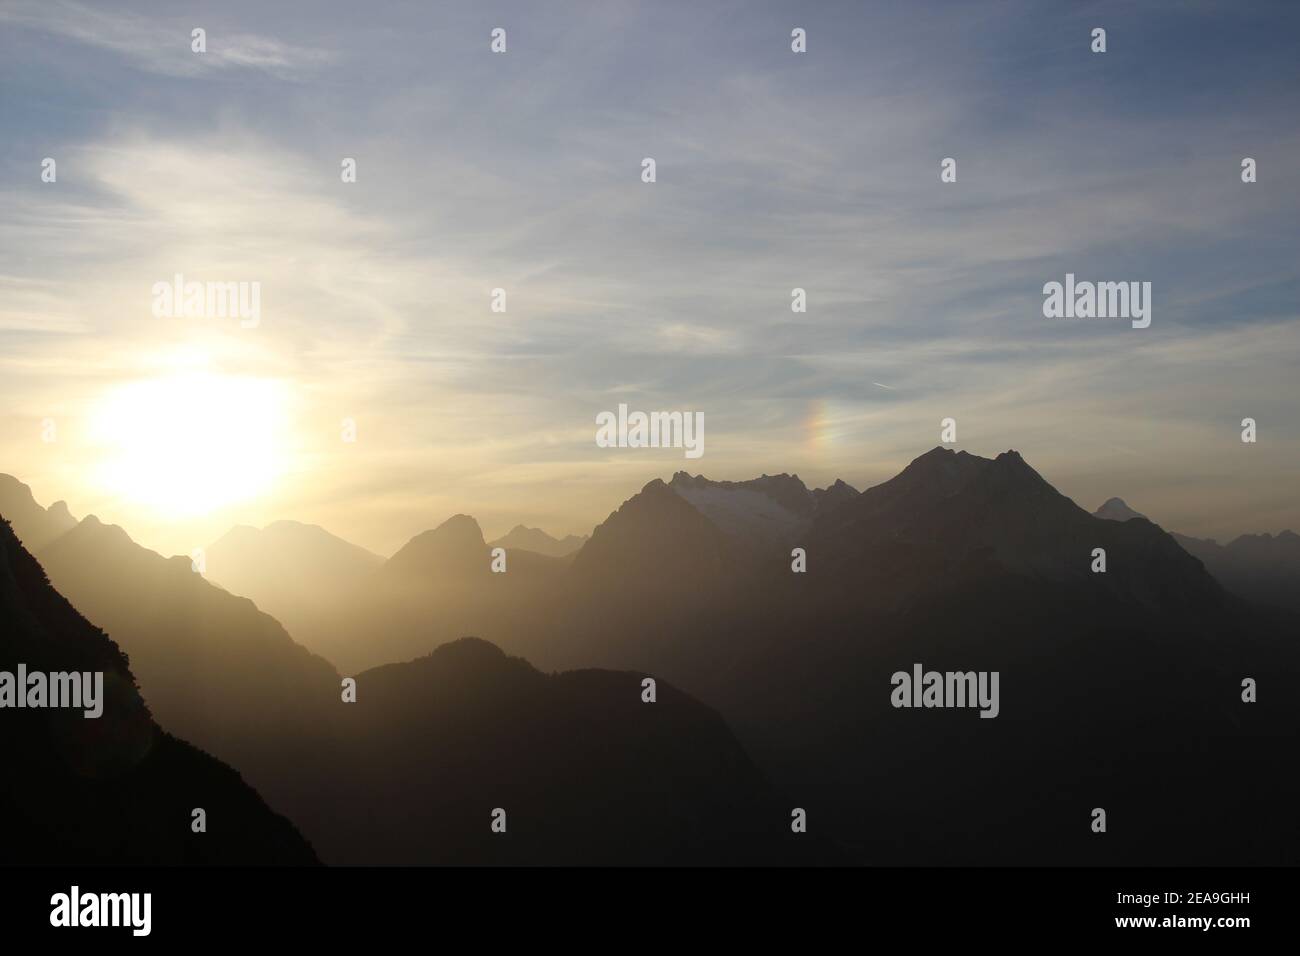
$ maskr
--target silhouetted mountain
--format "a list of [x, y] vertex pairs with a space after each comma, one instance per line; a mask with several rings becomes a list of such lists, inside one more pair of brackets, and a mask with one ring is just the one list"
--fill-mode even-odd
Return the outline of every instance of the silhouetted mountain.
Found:
[[859, 493], [855, 488], [839, 478], [832, 485], [824, 489], [814, 489], [812, 493], [817, 502], [817, 514], [828, 514], [841, 505], [856, 498]]
[[[1287, 695], [1249, 704], [1240, 699], [1242, 679], [1266, 674], [1283, 685], [1300, 676], [1291, 620], [1261, 617], [1230, 596], [1170, 536], [1144, 518], [1120, 522], [1095, 518], [1056, 491], [1013, 451], [990, 460], [936, 448], [897, 475], [816, 519], [807, 536], [808, 571], [792, 574], [789, 556], [736, 555], [725, 535], [696, 509], [684, 510], [651, 485], [599, 528], [574, 564], [566, 614], [552, 631], [541, 624], [514, 638], [545, 667], [577, 661], [651, 669], [720, 709], [747, 748], [780, 786], [816, 802], [836, 821], [836, 837], [854, 859], [879, 862], [1256, 862], [1300, 859], [1300, 841], [1274, 838], [1286, 831], [1298, 781], [1288, 766], [1266, 772], [1300, 725]], [[890, 676], [919, 662], [927, 669], [1000, 672], [1003, 702], [997, 719], [980, 719], [972, 710], [894, 708]], [[1127, 818], [1126, 828], [1100, 838], [1089, 829], [1089, 812], [1098, 805]], [[1235, 774], [1260, 775], [1268, 780], [1248, 793], [1228, 782]], [[1106, 571], [1094, 571], [1097, 548], [1105, 551]]]
[[[39, 564], [19, 542], [6, 521], [0, 519], [0, 670], [13, 674], [21, 662], [31, 672], [103, 672], [103, 716], [87, 720], [80, 709], [0, 709], [0, 760], [7, 769], [0, 777], [0, 818], [6, 835], [0, 843], [0, 862], [7, 864], [311, 864], [317, 861], [311, 848], [286, 819], [273, 813], [233, 769], [159, 728], [139, 694], [125, 654], [50, 586]], [[191, 812], [197, 807], [206, 811], [207, 833], [193, 833]]]
[[384, 564], [383, 575], [392, 578], [426, 578], [436, 585], [481, 577], [489, 573], [488, 549], [477, 521], [468, 515], [459, 514], [450, 518], [435, 529], [421, 533], [406, 544]]
[[[1013, 450], [989, 460], [939, 447], [915, 460], [895, 478], [868, 490], [815, 525], [810, 535], [810, 571], [822, 583], [837, 583], [845, 596], [881, 606], [901, 606], [915, 596], [967, 585], [982, 578], [1005, 574], [1076, 584], [1087, 596], [1123, 598], [1153, 608], [1175, 601], [1184, 609], [1200, 605], [1217, 606], [1223, 597], [1216, 583], [1161, 529], [1147, 521], [1099, 521], [1055, 490]], [[1098, 547], [1105, 552], [1106, 573], [1093, 573]], [[877, 585], [868, 595], [858, 586], [865, 571]]]
[[[778, 800], [717, 714], [660, 680], [655, 703], [642, 701], [642, 674], [588, 670], [546, 675], [489, 643], [470, 638], [439, 646], [433, 653], [409, 663], [387, 665], [358, 675], [358, 703], [349, 707], [337, 798], [351, 825], [335, 830], [325, 851], [327, 858], [352, 863], [730, 864], [826, 861], [824, 841], [790, 833], [790, 806]], [[506, 833], [492, 832], [492, 814], [498, 807], [506, 812]], [[374, 806], [379, 812], [355, 813], [358, 806]]]
[[[166, 727], [238, 768], [272, 805], [285, 813], [298, 804], [304, 788], [312, 786], [283, 771], [286, 739], [308, 759], [308, 752], [328, 753], [340, 702], [340, 677], [330, 664], [294, 642], [275, 619], [262, 612], [250, 600], [227, 593], [194, 571], [189, 557], [163, 557], [134, 543], [124, 530], [90, 516], [40, 552], [39, 557], [54, 586], [84, 614], [108, 629], [128, 655], [150, 709]], [[307, 821], [294, 817], [305, 832], [313, 833]]]
[[76, 521], [71, 515], [65, 502], [56, 502], [47, 509], [36, 502], [29, 486], [6, 474], [0, 474], [0, 513], [6, 516], [18, 538], [29, 551], [35, 552], [76, 526]]
[[502, 547], [511, 550], [522, 550], [553, 557], [564, 557], [574, 553], [588, 540], [587, 536], [569, 535], [562, 539], [557, 539], [539, 529], [527, 527], [521, 524], [516, 526], [506, 535], [489, 543], [488, 548]]
[[1212, 575], [1230, 591], [1254, 603], [1300, 611], [1300, 536], [1288, 530], [1277, 534], [1241, 535], [1226, 545], [1220, 545], [1212, 539], [1200, 539], [1176, 534], [1172, 536], [1190, 553], [1201, 560]]
[[[647, 730], [638, 695], [639, 675], [655, 674], [674, 686], [716, 708], [764, 774], [789, 804], [809, 808], [810, 833], [828, 837], [851, 860], [881, 863], [1296, 863], [1300, 840], [1292, 820], [1300, 782], [1285, 755], [1300, 731], [1300, 707], [1284, 689], [1300, 680], [1297, 617], [1259, 610], [1228, 593], [1172, 537], [1146, 519], [1102, 520], [1060, 494], [1013, 451], [988, 459], [940, 448], [919, 457], [897, 476], [862, 493], [832, 487], [833, 508], [812, 497], [811, 522], [800, 537], [808, 570], [797, 574], [789, 551], [722, 528], [672, 485], [652, 481], [601, 524], [571, 562], [514, 550], [507, 573], [496, 574], [477, 523], [462, 515], [416, 538], [363, 582], [358, 597], [333, 608], [331, 640], [359, 663], [425, 654], [457, 633], [478, 633], [547, 670], [597, 666], [622, 673], [595, 678], [599, 706], [556, 700], [550, 688], [577, 686], [475, 644], [358, 674], [358, 703], [332, 706], [338, 739], [328, 764], [294, 749], [303, 827], [328, 859], [453, 860], [733, 859], [738, 845], [723, 841], [694, 857], [644, 843], [638, 832], [664, 833], [621, 782], [640, 772], [620, 763], [629, 753], [666, 754], [668, 737], [641, 751], [627, 739]], [[975, 708], [894, 707], [894, 673], [927, 670], [999, 674], [999, 715], [983, 720]], [[618, 813], [603, 817], [606, 836], [629, 849], [622, 856], [573, 839], [580, 807], [626, 803], [637, 833], [618, 831]], [[755, 489], [684, 477], [677, 483], [715, 515], [735, 518]], [[766, 860], [786, 852], [787, 842], [768, 843], [769, 811], [737, 815], [737, 834], [761, 832]], [[723, 791], [683, 789], [708, 807], [750, 790], [740, 770], [715, 782]], [[729, 747], [703, 723], [677, 730], [712, 754]], [[797, 489], [789, 475], [757, 480], [775, 504]], [[498, 805], [509, 813], [510, 833], [496, 841], [487, 816]], [[372, 787], [394, 808], [394, 821], [375, 813], [363, 795]], [[594, 779], [588, 743], [615, 763]], [[1095, 806], [1110, 815], [1107, 834], [1090, 830]], [[1260, 682], [1257, 702], [1241, 699], [1246, 678]], [[560, 806], [572, 787], [594, 795]], [[687, 809], [663, 806], [661, 819], [678, 820]], [[517, 831], [516, 799], [529, 822]]]
[[572, 576], [600, 587], [600, 582], [612, 582], [629, 591], [652, 591], [670, 581], [701, 588], [720, 584], [728, 578], [741, 554], [737, 547], [712, 521], [658, 478], [647, 485], [598, 526], [572, 563]]
[[319, 625], [321, 597], [353, 590], [382, 563], [383, 559], [316, 526], [280, 520], [260, 530], [246, 526], [236, 526], [205, 550], [205, 576], [231, 593], [249, 598], [284, 624], [295, 637]]
[[[321, 596], [319, 616], [315, 625], [301, 633], [306, 643], [350, 672], [426, 654], [440, 644], [472, 632], [490, 640], [500, 640], [535, 625], [543, 597], [556, 586], [571, 558], [555, 558], [524, 550], [505, 549], [503, 571], [493, 571], [494, 562], [476, 519], [457, 514], [436, 528], [417, 535], [355, 589]], [[364, 632], [364, 642], [355, 638]]]
[[1146, 516], [1133, 510], [1121, 499], [1117, 497], [1111, 497], [1093, 513], [1095, 517], [1108, 520], [1126, 521], [1133, 518], [1140, 518], [1147, 520]]
[[[124, 530], [89, 517], [48, 548], [50, 568], [83, 605], [113, 621], [135, 658], [146, 695], [218, 750], [231, 755], [312, 837], [330, 862], [576, 862], [647, 863], [824, 861], [830, 856], [823, 840], [794, 837], [789, 828], [790, 808], [777, 799], [717, 714], [660, 681], [655, 703], [642, 702], [642, 674], [588, 672], [547, 675], [481, 641], [458, 641], [412, 663], [391, 665], [357, 676], [358, 704], [342, 703], [338, 674], [292, 642], [271, 617], [199, 577], [186, 558], [166, 559], [133, 543]], [[445, 584], [499, 587], [475, 521], [461, 515], [417, 538], [368, 579], [376, 588], [404, 588], [432, 578]], [[506, 836], [491, 833], [490, 811], [504, 802], [510, 821]], [[509, 557], [521, 563], [560, 561], [520, 551]]]

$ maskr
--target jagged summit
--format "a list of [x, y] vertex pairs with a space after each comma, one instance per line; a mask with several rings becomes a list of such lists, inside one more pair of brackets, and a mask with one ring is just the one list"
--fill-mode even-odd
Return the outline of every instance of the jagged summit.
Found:
[[569, 535], [560, 540], [540, 529], [517, 524], [505, 535], [489, 543], [489, 547], [500, 547], [510, 550], [522, 550], [553, 557], [563, 557], [576, 551], [587, 541], [587, 536]]
[[836, 507], [858, 492], [839, 479], [828, 489], [810, 490], [796, 474], [783, 473], [742, 481], [718, 481], [680, 471], [673, 476], [669, 487], [712, 521], [728, 535], [761, 546], [785, 546], [805, 531], [820, 512]]
[[[810, 546], [835, 568], [857, 568], [840, 582], [845, 589], [863, 572], [881, 576], [895, 594], [924, 591], [923, 578], [936, 575], [942, 582], [975, 581], [992, 574], [1010, 574], [1022, 578], [1074, 583], [1152, 606], [1187, 599], [1214, 604], [1222, 599], [1221, 590], [1169, 535], [1149, 522], [1100, 521], [1060, 493], [1012, 449], [990, 459], [938, 447], [915, 460], [894, 478], [871, 488], [814, 526]], [[1090, 556], [1096, 547], [1125, 557], [1104, 576], [1090, 573]]]
[[[96, 540], [102, 544], [120, 547], [135, 547], [136, 544], [125, 529], [120, 525], [104, 522], [96, 515], [90, 514], [59, 539], [51, 544], [51, 548], [61, 549], [79, 546], [79, 542], [87, 539]], [[157, 554], [150, 550], [149, 554]]]
[[70, 513], [65, 502], [58, 502], [46, 509], [37, 503], [30, 487], [11, 475], [0, 473], [0, 515], [9, 521], [15, 534], [30, 551], [37, 551], [75, 527], [77, 521]]

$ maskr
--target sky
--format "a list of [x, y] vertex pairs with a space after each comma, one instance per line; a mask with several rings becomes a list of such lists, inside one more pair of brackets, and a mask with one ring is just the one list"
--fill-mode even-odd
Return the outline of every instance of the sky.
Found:
[[[819, 487], [841, 477], [860, 489], [885, 480], [940, 441], [942, 419], [956, 419], [956, 448], [989, 457], [1011, 448], [1087, 510], [1116, 495], [1170, 530], [1220, 538], [1300, 527], [1300, 266], [1300, 58], [1294, 55], [1300, 8], [1282, 3], [476, 3], [89, 3], [5, 0], [0, 14], [0, 469], [30, 484], [38, 500], [123, 525], [138, 541], [165, 553], [191, 553], [234, 525], [306, 520], [384, 555], [455, 513], [474, 514], [490, 539], [520, 522], [559, 535], [587, 532], [647, 482], [683, 470], [731, 481], [788, 471]], [[1043, 286], [1070, 273], [1082, 280], [1151, 282], [1152, 323], [1043, 316]], [[703, 413], [706, 451], [597, 447], [595, 416], [618, 408]], [[259, 283], [260, 319], [155, 315], [155, 283], [185, 280]], [[940, 160], [956, 159], [957, 182], [940, 182]], [[1258, 182], [1241, 182], [1242, 158], [1256, 159]], [[807, 53], [791, 52], [792, 29], [806, 29]], [[1244, 417], [1257, 420], [1258, 441], [1240, 441]], [[793, 288], [806, 289], [807, 312], [791, 312]], [[1106, 53], [1091, 52], [1093, 28], [1106, 29]], [[191, 50], [193, 28], [206, 30], [206, 53]], [[506, 30], [506, 53], [489, 49], [496, 27]], [[656, 182], [642, 182], [643, 158], [656, 160]], [[356, 159], [356, 182], [342, 182], [343, 159]], [[506, 311], [492, 311], [492, 289], [506, 290]], [[56, 181], [42, 181], [43, 159], [56, 160]]]

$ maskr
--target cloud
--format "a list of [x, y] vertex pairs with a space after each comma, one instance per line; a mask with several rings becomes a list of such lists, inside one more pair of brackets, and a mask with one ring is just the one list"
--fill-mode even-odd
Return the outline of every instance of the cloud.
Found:
[[[112, 10], [67, 0], [15, 0], [0, 7], [0, 23], [109, 51], [146, 72], [182, 77], [201, 76], [207, 72], [231, 68], [255, 69], [286, 79], [313, 73], [336, 59], [329, 51], [296, 46], [271, 37], [248, 33], [224, 33], [208, 29], [203, 22], [184, 22], [171, 11], [163, 16], [127, 12], [115, 6]], [[195, 54], [191, 47], [192, 30], [198, 26], [208, 30], [207, 52]]]
[[[380, 550], [415, 531], [400, 515], [434, 501], [462, 510], [568, 515], [565, 530], [588, 530], [625, 491], [659, 474], [660, 462], [596, 450], [587, 431], [596, 411], [616, 404], [704, 410], [710, 434], [704, 473], [730, 479], [788, 469], [814, 481], [879, 479], [937, 441], [938, 419], [951, 414], [975, 452], [1017, 447], [1047, 459], [1065, 484], [1139, 457], [1148, 486], [1177, 488], [1242, 408], [1265, 408], [1272, 448], [1295, 449], [1300, 409], [1284, 378], [1297, 323], [1294, 227], [1300, 199], [1283, 172], [1300, 147], [1291, 117], [1297, 87], [1275, 25], [1209, 12], [1102, 4], [1087, 12], [1113, 23], [1106, 57], [1088, 54], [1083, 15], [1030, 3], [947, 5], [900, 12], [835, 5], [805, 11], [810, 53], [790, 54], [788, 11], [770, 4], [733, 5], [705, 18], [691, 5], [638, 3], [509, 11], [510, 53], [494, 57], [474, 5], [441, 7], [436, 27], [417, 11], [319, 3], [308, 20], [255, 4], [224, 5], [209, 23], [131, 3], [111, 13], [79, 3], [0, 7], [0, 82], [17, 93], [1, 193], [0, 399], [30, 418], [90, 401], [107, 382], [154, 374], [188, 349], [219, 371], [289, 380], [302, 400], [300, 492], [324, 513], [300, 516], [347, 528], [360, 488], [389, 505], [361, 533]], [[150, 286], [179, 272], [196, 279], [261, 281], [264, 319], [258, 331], [153, 319], [147, 308]], [[1041, 286], [1071, 271], [1084, 278], [1152, 280], [1155, 306], [1152, 329], [1043, 319]], [[1222, 456], [1243, 496], [1277, 483], [1276, 473]], [[0, 434], [0, 453], [35, 463], [26, 422]], [[33, 171], [42, 155], [59, 157], [59, 183], [41, 184]], [[358, 418], [358, 446], [339, 447], [338, 419]], [[1260, 183], [1239, 182], [1241, 155], [1260, 159]], [[806, 441], [811, 406], [822, 408], [825, 440]], [[189, 53], [189, 29], [208, 28], [209, 54]], [[77, 498], [75, 468], [66, 468], [54, 497]], [[939, 160], [957, 158], [958, 183], [939, 183]], [[640, 182], [640, 159], [657, 158], [659, 182]], [[341, 158], [357, 158], [358, 182], [340, 182]], [[806, 288], [809, 312], [790, 312], [791, 288]], [[487, 307], [494, 287], [508, 290], [507, 313]]]

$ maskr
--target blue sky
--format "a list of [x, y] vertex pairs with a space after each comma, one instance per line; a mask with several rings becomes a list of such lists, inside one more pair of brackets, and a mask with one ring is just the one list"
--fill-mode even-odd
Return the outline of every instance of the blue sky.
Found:
[[[886, 478], [938, 442], [941, 418], [958, 420], [958, 447], [989, 456], [1011, 447], [1089, 510], [1115, 494], [1172, 530], [1223, 537], [1300, 526], [1297, 282], [1300, 70], [1296, 5], [1219, 3], [707, 3], [82, 4], [13, 1], [0, 6], [0, 401], [0, 467], [29, 481], [40, 498], [117, 521], [160, 550], [190, 551], [234, 523], [312, 520], [384, 553], [456, 511], [474, 514], [492, 535], [518, 522], [583, 534], [643, 483], [682, 468], [731, 480], [788, 470], [817, 485], [842, 477], [861, 488]], [[244, 472], [239, 428], [278, 448], [273, 480], [179, 520], [101, 480], [100, 459], [118, 454], [91, 425], [112, 400], [133, 383], [194, 374], [196, 382], [257, 381], [278, 405], [264, 416], [236, 390], [193, 394], [201, 423], [238, 408], [221, 460], [181, 461], [179, 474]], [[256, 330], [217, 320], [160, 320], [149, 312], [151, 284], [179, 272], [194, 278], [262, 283], [263, 320]], [[1070, 272], [1082, 279], [1152, 282], [1153, 324], [1043, 318], [1041, 286]], [[703, 411], [707, 453], [596, 448], [595, 414], [618, 406]], [[165, 444], [168, 420], [139, 422], [133, 435]], [[1244, 416], [1260, 422], [1257, 445], [1239, 441]], [[807, 289], [808, 313], [790, 313], [791, 288]], [[358, 421], [357, 443], [339, 442], [340, 418]], [[488, 51], [492, 28], [507, 29], [508, 53]], [[1259, 182], [1240, 182], [1243, 156], [1258, 160]], [[808, 53], [790, 52], [791, 28], [807, 29]], [[340, 182], [341, 158], [357, 158], [358, 182]], [[958, 182], [939, 182], [942, 158], [957, 159]], [[507, 313], [488, 310], [493, 287], [507, 289]], [[41, 183], [40, 161], [57, 159], [58, 183]], [[1090, 52], [1090, 30], [1107, 29], [1107, 53]], [[207, 30], [208, 53], [190, 52], [194, 26]], [[639, 181], [645, 156], [656, 158], [658, 182]], [[40, 441], [46, 419], [60, 423], [58, 441]]]

